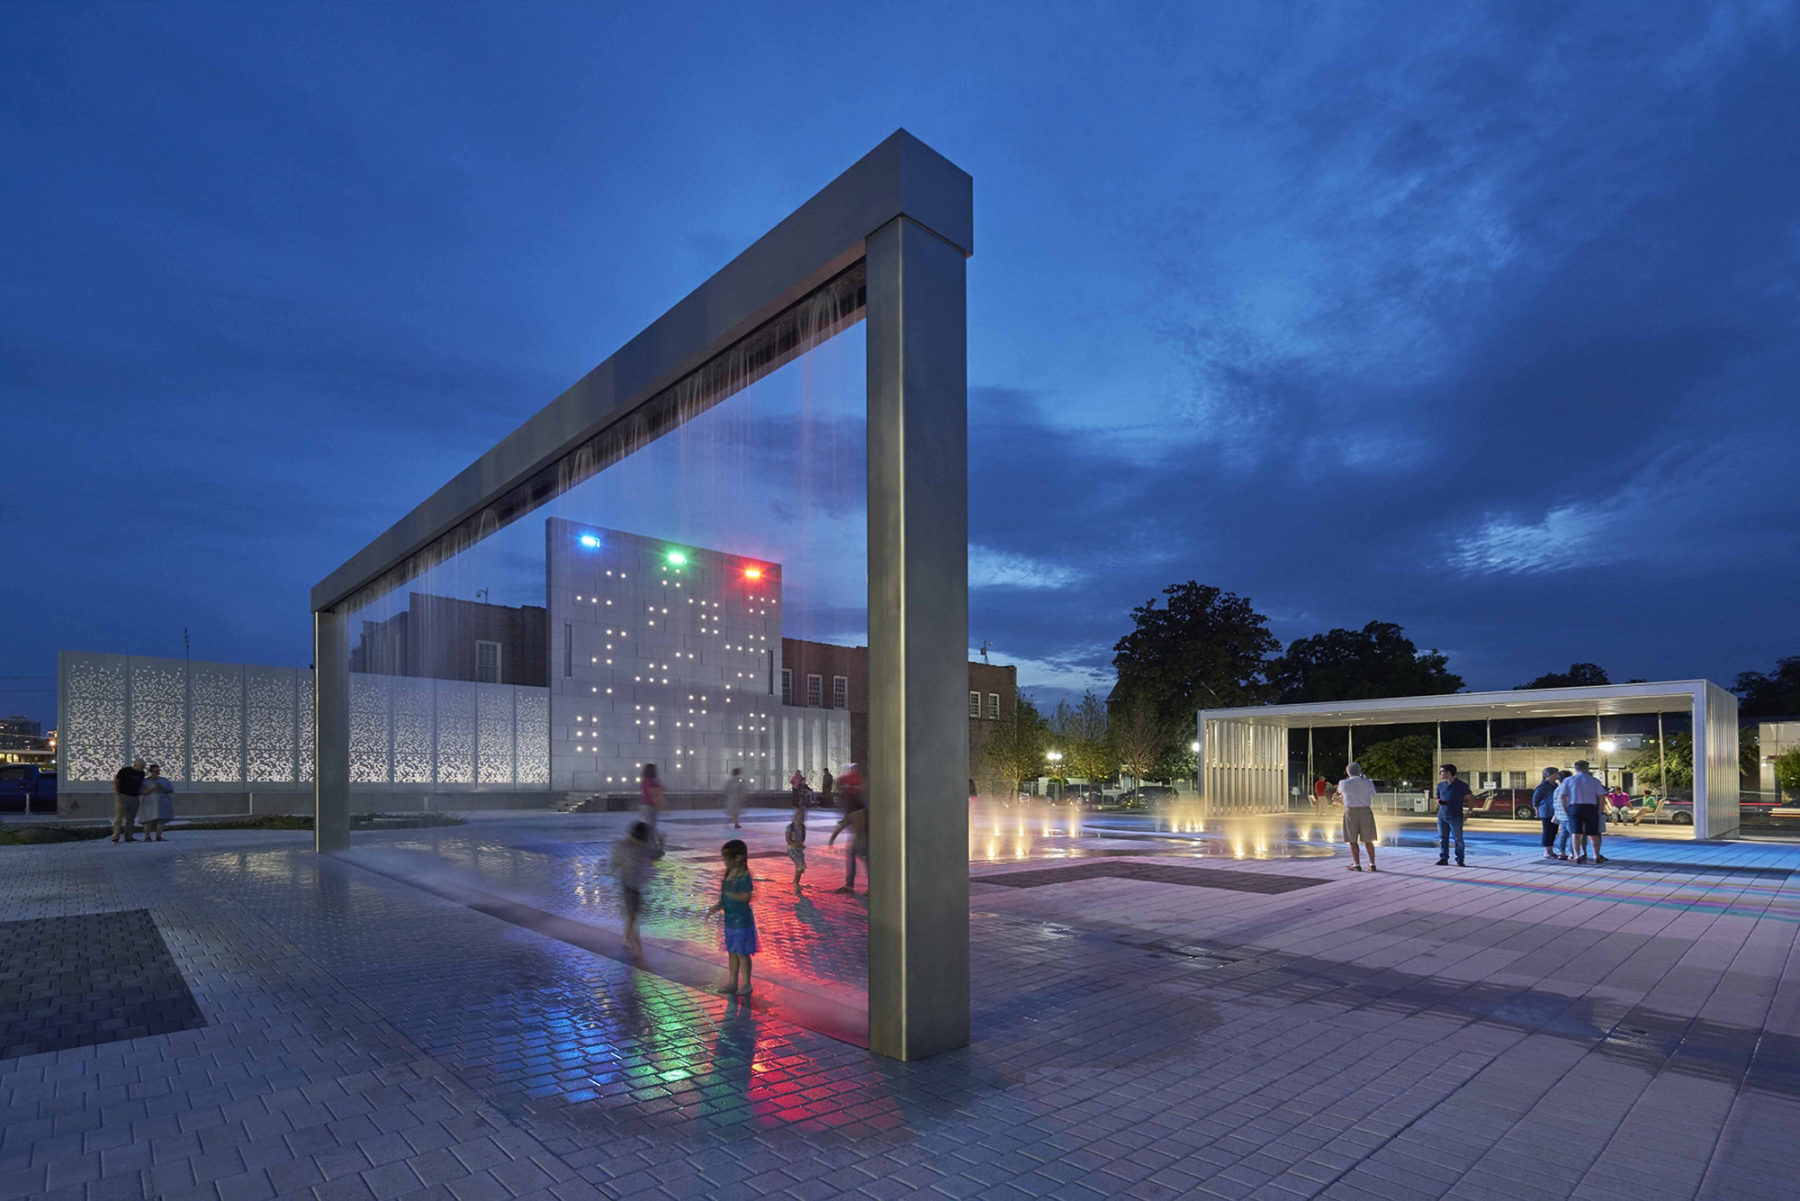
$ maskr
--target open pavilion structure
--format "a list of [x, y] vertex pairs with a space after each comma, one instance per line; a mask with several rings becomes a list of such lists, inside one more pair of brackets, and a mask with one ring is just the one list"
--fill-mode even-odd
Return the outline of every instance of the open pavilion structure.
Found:
[[446, 561], [853, 325], [866, 320], [870, 855], [868, 1007], [870, 1047], [879, 1053], [908, 1060], [968, 1044], [969, 967], [965, 693], [967, 680], [967, 355], [965, 262], [973, 248], [972, 178], [902, 130], [892, 135], [602, 363], [323, 580], [312, 590], [316, 666], [316, 848], [331, 853], [350, 844], [350, 616], [366, 603]]
[[1680, 713], [1691, 715], [1693, 743], [1694, 838], [1727, 836], [1739, 827], [1738, 717], [1736, 696], [1714, 683], [1698, 680], [1598, 686], [1486, 692], [1204, 710], [1197, 717], [1200, 798], [1208, 815], [1286, 813], [1289, 802], [1290, 731], [1323, 727], [1348, 726], [1352, 743], [1366, 726], [1437, 725], [1451, 723], [1593, 718], [1598, 732], [1609, 716]]

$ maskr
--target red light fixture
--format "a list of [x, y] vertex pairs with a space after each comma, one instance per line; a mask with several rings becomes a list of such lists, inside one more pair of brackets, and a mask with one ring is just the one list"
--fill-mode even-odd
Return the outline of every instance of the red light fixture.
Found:
[[745, 577], [749, 579], [756, 580], [762, 578], [762, 570], [758, 567], [750, 567], [745, 569]]

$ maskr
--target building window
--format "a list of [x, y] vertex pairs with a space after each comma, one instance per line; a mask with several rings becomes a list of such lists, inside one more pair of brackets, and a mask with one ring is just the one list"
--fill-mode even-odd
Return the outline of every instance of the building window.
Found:
[[973, 719], [978, 719], [981, 715], [981, 693], [971, 690], [968, 694], [968, 716]]
[[848, 709], [848, 679], [843, 676], [833, 676], [833, 709]]
[[1515, 788], [1523, 788], [1527, 786], [1528, 782], [1527, 772], [1519, 771], [1508, 772], [1509, 782], [1508, 787]]
[[573, 649], [572, 624], [565, 622], [565, 643], [564, 672], [565, 678], [572, 677], [573, 673]]
[[783, 668], [781, 672], [781, 699], [783, 705], [792, 706], [793, 702], [793, 674], [792, 669]]
[[995, 693], [988, 693], [987, 717], [992, 720], [997, 720], [1001, 717], [1000, 708], [1000, 695]]
[[806, 707], [823, 707], [822, 678], [819, 674], [808, 674], [806, 678]]
[[476, 682], [487, 683], [501, 683], [501, 644], [493, 641], [477, 640], [475, 645], [476, 649]]

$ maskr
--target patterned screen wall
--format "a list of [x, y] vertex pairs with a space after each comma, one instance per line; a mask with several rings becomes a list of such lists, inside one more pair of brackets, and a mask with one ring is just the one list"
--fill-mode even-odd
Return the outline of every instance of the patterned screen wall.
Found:
[[[183, 786], [220, 789], [307, 787], [312, 779], [314, 750], [313, 673], [307, 669], [208, 663], [144, 657], [63, 652], [59, 657], [59, 743], [65, 792], [105, 792], [117, 767], [136, 755], [161, 764], [166, 775]], [[547, 786], [550, 778], [548, 689], [351, 673], [351, 780], [355, 785], [400, 787]]]

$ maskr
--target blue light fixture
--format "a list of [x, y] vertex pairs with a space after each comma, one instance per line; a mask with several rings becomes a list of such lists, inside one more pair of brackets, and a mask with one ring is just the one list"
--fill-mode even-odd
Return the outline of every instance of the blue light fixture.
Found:
[[591, 549], [598, 549], [601, 545], [601, 539], [596, 535], [590, 533], [579, 535], [578, 541], [581, 546]]

